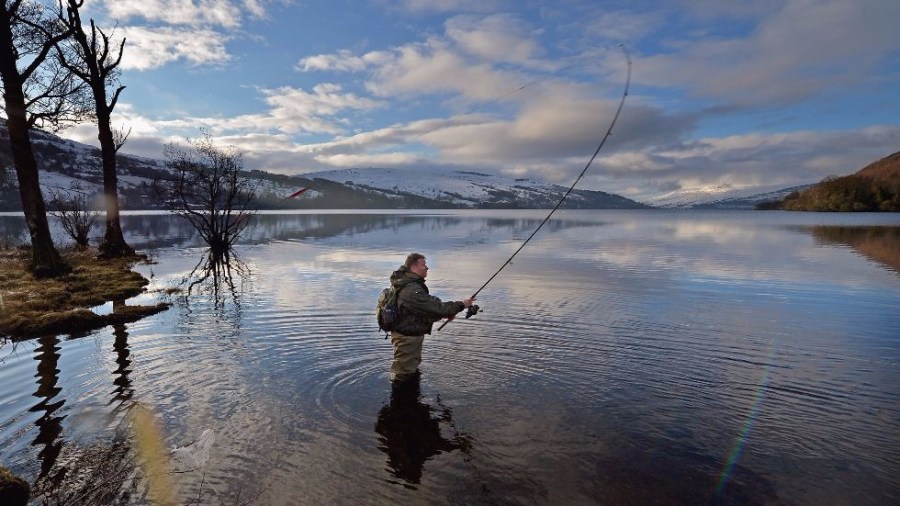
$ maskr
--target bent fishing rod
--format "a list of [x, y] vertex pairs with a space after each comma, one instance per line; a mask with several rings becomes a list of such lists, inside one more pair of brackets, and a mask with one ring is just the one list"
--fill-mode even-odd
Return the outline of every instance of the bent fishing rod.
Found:
[[[549, 221], [552, 216], [561, 206], [565, 200], [571, 193], [590, 167], [604, 145], [606, 141], [611, 135], [612, 131], [623, 108], [630, 86], [632, 61], [628, 52], [624, 44], [618, 44], [623, 51], [627, 62], [627, 74], [625, 86], [617, 109], [608, 129], [591, 157], [579, 175], [553, 208], [543, 220], [531, 234], [519, 247], [500, 267], [479, 289], [472, 294], [471, 298], [474, 299], [506, 266], [511, 264], [515, 256], [523, 249], [545, 224]], [[443, 322], [437, 329], [439, 331], [452, 321], [452, 318]], [[466, 318], [470, 317], [478, 312], [477, 306], [472, 305], [477, 309], [466, 314]]]

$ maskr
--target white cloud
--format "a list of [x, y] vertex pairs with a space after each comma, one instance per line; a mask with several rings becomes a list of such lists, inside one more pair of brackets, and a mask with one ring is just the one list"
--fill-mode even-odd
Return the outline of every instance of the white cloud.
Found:
[[[269, 115], [274, 125], [281, 131], [288, 133], [294, 133], [302, 131], [336, 133], [342, 131], [329, 119], [346, 110], [368, 110], [378, 107], [378, 102], [349, 93], [343, 93], [341, 85], [324, 83], [314, 86], [312, 94], [302, 89], [286, 87], [262, 90], [267, 104], [271, 107]], [[315, 127], [311, 122], [318, 123]]]
[[229, 61], [230, 57], [225, 48], [226, 36], [212, 30], [194, 29], [182, 29], [170, 27], [151, 28], [135, 26], [121, 28], [121, 33], [126, 39], [125, 53], [121, 64], [123, 69], [147, 70], [154, 69], [175, 61], [184, 60], [194, 65], [211, 64], [221, 64]]
[[299, 88], [284, 87], [269, 89], [263, 88], [259, 90], [270, 109], [263, 113], [241, 115], [229, 118], [199, 117], [192, 117], [156, 122], [160, 128], [188, 130], [204, 127], [210, 129], [212, 133], [217, 135], [234, 134], [248, 135], [278, 132], [291, 135], [302, 133], [319, 133], [338, 134], [344, 130], [339, 116], [347, 111], [372, 109], [379, 106], [378, 102], [349, 93], [344, 93], [340, 85], [324, 83], [315, 86], [311, 93]]
[[258, 18], [263, 18], [267, 16], [267, 12], [264, 0], [243, 0], [244, 7], [253, 17]]
[[410, 153], [381, 153], [379, 154], [358, 154], [360, 155], [348, 154], [320, 155], [313, 158], [317, 161], [326, 165], [345, 168], [354, 167], [393, 167], [414, 164], [422, 161], [421, 157]]
[[528, 63], [539, 51], [539, 47], [534, 39], [534, 31], [526, 24], [519, 19], [509, 15], [497, 14], [484, 17], [466, 16], [459, 16], [452, 18], [446, 22], [446, 35], [465, 52], [483, 61]]
[[[121, 100], [116, 106], [111, 119], [111, 126], [115, 129], [130, 132], [129, 141], [132, 137], [145, 136], [160, 136], [160, 130], [157, 123], [137, 112], [132, 105]], [[97, 138], [97, 126], [93, 123], [81, 123], [73, 127], [67, 129], [63, 132], [67, 138], [90, 145], [99, 146]]]
[[[535, 79], [524, 70], [551, 70], [564, 66], [562, 62], [537, 58], [542, 52], [536, 36], [539, 32], [517, 17], [504, 14], [494, 14], [486, 16], [461, 15], [451, 18], [445, 24], [445, 35], [432, 36], [420, 43], [411, 43], [385, 51], [374, 51], [358, 56], [345, 48], [330, 54], [321, 54], [305, 57], [298, 62], [297, 69], [303, 71], [320, 71], [371, 72], [365, 86], [372, 93], [380, 97], [390, 97], [438, 94], [459, 95], [452, 100], [458, 103], [493, 101], [503, 98], [518, 87]], [[498, 64], [512, 64], [511, 68], [500, 70]]]
[[371, 52], [361, 56], [356, 56], [349, 50], [343, 49], [334, 54], [322, 54], [303, 58], [298, 62], [297, 69], [305, 72], [312, 71], [349, 71], [353, 72], [365, 70], [368, 66], [386, 63], [390, 58], [390, 54], [386, 52]]
[[[149, 21], [158, 21], [175, 25], [208, 26], [218, 26], [226, 28], [235, 28], [241, 25], [242, 8], [228, 0], [106, 0], [106, 7], [110, 17], [121, 21], [135, 19], [143, 19]], [[261, 6], [260, 1], [248, 0], [245, 4], [255, 14], [260, 12]]]
[[849, 3], [842, 0], [813, 1], [809, 0], [791, 0], [784, 3], [779, 11], [768, 13], [746, 37], [710, 38], [679, 41], [671, 53], [637, 58], [635, 65], [642, 70], [635, 75], [641, 83], [656, 86], [682, 86], [695, 96], [713, 99], [740, 106], [774, 105], [799, 102], [828, 89], [852, 85], [866, 79], [872, 69], [884, 59], [900, 51], [900, 43], [892, 20], [900, 18], [900, 3], [871, 0]]
[[241, 27], [245, 17], [262, 18], [267, 17], [267, 7], [271, 0], [105, 0], [106, 15], [115, 22], [127, 26], [121, 30], [127, 38], [126, 53], [122, 66], [126, 69], [148, 70], [160, 67], [177, 60], [185, 60], [195, 65], [224, 63], [232, 59], [225, 45]]
[[464, 100], [494, 100], [509, 92], [512, 84], [521, 82], [521, 77], [508, 72], [495, 70], [491, 65], [472, 63], [439, 41], [432, 41], [426, 45], [410, 45], [398, 49], [393, 59], [375, 70], [373, 79], [367, 83], [368, 90], [379, 96], [400, 96], [442, 93], [458, 93]]
[[595, 18], [587, 23], [585, 34], [590, 37], [599, 37], [608, 41], [622, 42], [638, 40], [658, 29], [664, 21], [659, 13], [637, 13], [626, 11], [618, 11], [610, 12], [602, 11]]
[[360, 71], [365, 69], [366, 65], [362, 58], [354, 56], [349, 50], [339, 50], [335, 55], [321, 54], [301, 59], [297, 66], [298, 70], [306, 71], [321, 70], [356, 71]]

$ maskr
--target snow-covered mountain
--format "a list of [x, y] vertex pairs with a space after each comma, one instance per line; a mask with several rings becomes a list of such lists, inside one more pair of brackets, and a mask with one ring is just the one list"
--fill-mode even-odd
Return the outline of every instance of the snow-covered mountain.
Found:
[[656, 207], [669, 208], [741, 209], [754, 209], [757, 204], [779, 200], [792, 192], [807, 188], [812, 185], [803, 185], [786, 188], [773, 186], [767, 187], [739, 187], [726, 184], [686, 190], [678, 190], [645, 200], [646, 204]]
[[[425, 172], [409, 169], [383, 168], [353, 168], [312, 173], [302, 176], [315, 186], [323, 181], [329, 181], [360, 192], [377, 194], [396, 201], [402, 208], [404, 201], [418, 202], [417, 206], [430, 207], [473, 208], [553, 208], [568, 188], [526, 178], [515, 179], [472, 171], [456, 171], [444, 173]], [[565, 206], [569, 208], [640, 208], [646, 206], [620, 196], [603, 192], [576, 189], [566, 199]]]
[[[386, 209], [409, 208], [549, 208], [554, 206], [565, 193], [567, 187], [526, 179], [516, 179], [470, 171], [435, 173], [406, 169], [378, 168], [356, 168], [309, 173], [301, 176], [290, 176], [255, 170], [247, 172], [247, 176], [257, 181], [259, 190], [258, 207], [263, 208], [381, 208]], [[102, 184], [100, 152], [97, 148], [36, 131], [32, 137], [45, 198], [56, 192], [70, 192], [75, 184], [81, 192], [100, 194]], [[123, 209], [151, 209], [159, 207], [152, 197], [151, 187], [154, 181], [167, 178], [169, 173], [163, 161], [121, 154], [118, 158], [120, 197]], [[0, 203], [0, 210], [21, 210], [5, 128], [0, 128]], [[575, 189], [563, 204], [568, 208], [641, 208], [647, 206], [621, 196], [597, 191]], [[309, 188], [301, 197], [293, 199], [284, 198], [302, 188]]]

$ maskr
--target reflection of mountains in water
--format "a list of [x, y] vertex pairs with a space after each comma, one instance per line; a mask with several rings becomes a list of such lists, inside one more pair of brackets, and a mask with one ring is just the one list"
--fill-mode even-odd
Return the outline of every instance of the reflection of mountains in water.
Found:
[[[245, 230], [241, 237], [240, 243], [258, 243], [273, 240], [295, 240], [313, 238], [322, 238], [359, 233], [386, 228], [402, 226], [404, 220], [399, 221], [395, 218], [414, 219], [410, 217], [385, 215], [295, 214], [257, 214], [252, 217], [251, 225]], [[122, 215], [122, 228], [126, 235], [126, 239], [132, 246], [140, 248], [194, 247], [206, 246], [188, 221], [174, 215], [162, 214], [134, 215]]]
[[[466, 223], [468, 234], [491, 233], [501, 230], [510, 231], [514, 237], [523, 239], [539, 225], [544, 216], [539, 213], [530, 216], [474, 218], [468, 215], [442, 214], [401, 214], [375, 213], [260, 213], [253, 216], [251, 223], [241, 238], [240, 243], [262, 243], [274, 240], [304, 240], [359, 235], [381, 231], [397, 232], [419, 226], [425, 234], [441, 231], [445, 233], [454, 227]], [[205, 243], [187, 220], [167, 213], [129, 214], [121, 215], [122, 228], [127, 242], [137, 249], [206, 247]], [[24, 218], [20, 216], [8, 216], [0, 218], [0, 244], [16, 245], [27, 242]], [[551, 231], [572, 227], [601, 225], [601, 223], [585, 220], [555, 218], [547, 223], [542, 230]], [[56, 219], [51, 219], [54, 235], [61, 245], [69, 241]], [[98, 220], [91, 236], [91, 242], [98, 242], [102, 231], [102, 220]]]
[[894, 227], [860, 227], [838, 226], [817, 226], [809, 229], [817, 241], [826, 244], [837, 244], [849, 246], [855, 251], [866, 258], [873, 260], [887, 267], [896, 273], [900, 273], [900, 228]]
[[[273, 240], [295, 240], [360, 235], [373, 232], [390, 231], [396, 233], [405, 229], [420, 228], [423, 234], [452, 234], [453, 227], [465, 225], [465, 235], [471, 240], [481, 235], [495, 233], [500, 230], [512, 232], [513, 237], [523, 239], [533, 232], [544, 218], [536, 216], [522, 217], [492, 217], [474, 218], [470, 216], [448, 215], [361, 214], [261, 214], [254, 217], [253, 230], [247, 240], [254, 242]], [[555, 219], [547, 223], [543, 230], [548, 231], [555, 231], [575, 226], [598, 226], [599, 222]]]
[[[279, 240], [283, 241], [326, 238], [358, 235], [381, 231], [391, 231], [395, 232], [413, 227], [421, 227], [425, 233], [447, 230], [464, 222], [471, 223], [472, 217], [455, 215], [373, 214], [351, 213], [298, 214], [260, 214], [254, 216], [240, 243], [257, 243]], [[187, 221], [175, 216], [164, 214], [148, 215], [128, 215], [122, 217], [122, 227], [126, 234], [126, 239], [132, 246], [140, 248], [179, 247], [203, 247], [202, 241]], [[540, 224], [542, 217], [534, 216], [526, 217], [483, 217], [471, 232], [483, 231], [510, 230], [515, 237], [525, 237]], [[576, 226], [597, 226], [597, 222], [583, 222], [575, 220], [551, 220], [543, 230], [551, 231]]]

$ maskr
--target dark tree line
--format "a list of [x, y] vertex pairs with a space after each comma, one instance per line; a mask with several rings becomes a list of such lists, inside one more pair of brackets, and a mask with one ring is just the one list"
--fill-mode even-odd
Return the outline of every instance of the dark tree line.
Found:
[[780, 201], [758, 207], [764, 209], [779, 209], [801, 211], [829, 211], [844, 212], [848, 211], [869, 212], [883, 211], [890, 212], [900, 211], [900, 180], [877, 179], [855, 174], [839, 177], [829, 177], [813, 187], [800, 192], [793, 192]]
[[35, 128], [59, 129], [67, 122], [93, 119], [97, 124], [103, 162], [104, 189], [107, 205], [107, 230], [101, 248], [102, 255], [111, 256], [129, 255], [135, 253], [124, 241], [119, 223], [115, 154], [128, 136], [114, 131], [110, 124], [110, 116], [124, 87], [118, 85], [118, 69], [124, 47], [124, 40], [117, 46], [112, 46], [109, 37], [90, 20], [90, 34], [82, 24], [79, 11], [84, 0], [51, 3], [34, 0], [1, 0], [0, 5], [0, 75], [2, 79], [3, 103], [12, 155], [25, 219], [31, 240], [31, 270], [38, 276], [59, 276], [71, 269], [59, 254], [51, 237], [44, 198], [41, 192], [38, 166], [31, 141], [31, 131]]

